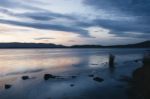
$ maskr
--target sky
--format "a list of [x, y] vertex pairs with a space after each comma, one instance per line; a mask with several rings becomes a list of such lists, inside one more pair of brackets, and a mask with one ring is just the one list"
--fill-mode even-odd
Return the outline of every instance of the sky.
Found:
[[93, 44], [106, 45], [127, 44], [141, 42], [150, 39], [150, 0], [92, 0], [0, 0], [0, 42], [23, 42], [46, 43], [51, 43], [69, 45]]

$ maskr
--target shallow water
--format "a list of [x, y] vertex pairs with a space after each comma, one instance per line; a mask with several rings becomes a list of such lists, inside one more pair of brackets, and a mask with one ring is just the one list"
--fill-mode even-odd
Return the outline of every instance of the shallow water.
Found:
[[84, 68], [103, 67], [102, 63], [103, 64], [107, 62], [108, 62], [108, 54], [111, 53], [112, 53], [116, 55], [116, 62], [127, 61], [133, 60], [136, 59], [141, 58], [146, 49], [0, 49], [0, 76], [9, 74], [13, 73], [12, 74], [23, 72], [30, 72], [43, 70], [49, 68], [58, 69], [62, 69], [62, 70], [66, 69], [77, 68]]
[[[34, 99], [32, 98], [39, 99], [101, 99], [118, 99], [122, 98], [123, 99], [128, 99], [125, 91], [126, 83], [119, 81], [121, 76], [131, 76], [133, 70], [134, 70], [141, 65], [141, 62], [135, 62], [136, 59], [141, 59], [143, 55], [147, 49], [0, 49], [0, 77], [1, 75], [0, 82], [0, 99]], [[116, 68], [112, 70], [107, 68], [108, 66], [107, 61], [108, 63], [108, 57], [109, 53], [113, 53], [116, 57]], [[47, 81], [44, 81], [43, 76], [45, 73], [49, 73], [60, 76], [64, 79], [51, 79]], [[87, 76], [90, 74], [94, 74], [94, 76], [103, 78], [105, 80], [102, 82], [97, 82], [92, 79], [94, 78]], [[25, 81], [21, 79], [21, 75], [27, 75], [33, 78]], [[5, 84], [10, 84], [13, 86], [9, 89], [7, 91], [4, 87]], [[77, 78], [73, 78], [70, 76], [77, 76]], [[69, 86], [74, 83], [73, 87]]]

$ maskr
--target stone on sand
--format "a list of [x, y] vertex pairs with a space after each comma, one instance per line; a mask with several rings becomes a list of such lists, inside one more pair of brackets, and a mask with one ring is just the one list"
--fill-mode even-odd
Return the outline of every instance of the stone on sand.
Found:
[[29, 79], [29, 76], [22, 76], [22, 79], [25, 80]]
[[57, 77], [51, 74], [45, 74], [44, 76], [44, 80], [47, 80], [51, 78], [55, 79]]
[[105, 80], [99, 77], [95, 77], [92, 79], [98, 82], [101, 82]]
[[11, 88], [12, 85], [8, 84], [5, 84], [5, 89], [7, 89]]

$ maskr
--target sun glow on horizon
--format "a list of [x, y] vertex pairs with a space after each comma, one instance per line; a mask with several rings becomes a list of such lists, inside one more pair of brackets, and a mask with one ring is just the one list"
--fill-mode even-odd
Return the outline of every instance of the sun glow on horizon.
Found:
[[22, 27], [9, 25], [0, 24], [0, 32], [1, 30], [0, 37], [0, 42], [28, 42], [43, 43], [47, 43], [64, 44], [69, 44], [71, 40], [78, 39], [78, 34], [73, 33], [69, 32], [58, 31], [48, 30], [43, 30], [31, 28]]

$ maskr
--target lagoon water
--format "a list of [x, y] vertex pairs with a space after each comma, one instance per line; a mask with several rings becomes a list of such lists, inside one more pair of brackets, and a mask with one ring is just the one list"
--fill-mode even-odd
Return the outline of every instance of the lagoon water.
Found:
[[[134, 60], [141, 59], [148, 49], [115, 49], [117, 48], [111, 49], [92, 49], [0, 49], [0, 99], [34, 99], [32, 98], [39, 99], [101, 99], [116, 99], [127, 99], [127, 95], [125, 93], [124, 87], [125, 83], [119, 82], [117, 79], [122, 76], [131, 76], [131, 72], [141, 65], [141, 63], [135, 63]], [[108, 57], [110, 53], [114, 54], [116, 57], [115, 61], [116, 65], [115, 71], [108, 70]], [[47, 81], [43, 81], [43, 74], [48, 73], [64, 77], [62, 79], [58, 79]], [[87, 77], [89, 74], [93, 74], [104, 79], [105, 80], [101, 83], [93, 81], [92, 78]], [[25, 80], [24, 82], [21, 78], [22, 75], [27, 75], [34, 79]], [[4, 87], [5, 84], [11, 84], [13, 87], [7, 90]], [[74, 79], [70, 78], [70, 76], [78, 76]], [[74, 87], [71, 87], [70, 84], [74, 84]]]

